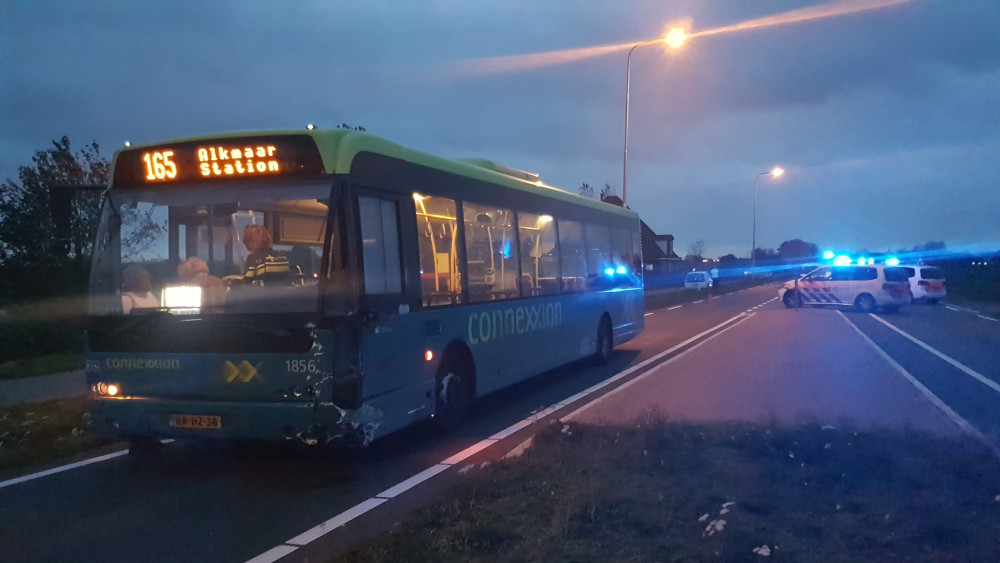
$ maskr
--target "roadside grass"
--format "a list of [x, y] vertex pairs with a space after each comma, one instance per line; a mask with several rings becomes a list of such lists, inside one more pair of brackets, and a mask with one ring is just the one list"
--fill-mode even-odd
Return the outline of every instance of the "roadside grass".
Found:
[[0, 365], [0, 380], [5, 380], [81, 370], [84, 366], [84, 356], [80, 354], [67, 354], [54, 354], [29, 358], [18, 361], [5, 362]]
[[540, 432], [523, 456], [470, 467], [440, 503], [419, 509], [375, 540], [330, 560], [340, 562], [371, 561], [742, 561], [770, 559], [792, 561], [1000, 561], [1000, 461], [971, 440], [951, 440], [910, 432], [861, 432], [829, 427], [769, 428], [757, 425], [729, 423], [703, 424], [657, 422], [618, 428], [559, 423]]
[[0, 477], [8, 477], [23, 473], [26, 468], [43, 466], [75, 456], [114, 442], [115, 440], [96, 436], [91, 431], [91, 421], [86, 398], [74, 398], [5, 407], [0, 407]]

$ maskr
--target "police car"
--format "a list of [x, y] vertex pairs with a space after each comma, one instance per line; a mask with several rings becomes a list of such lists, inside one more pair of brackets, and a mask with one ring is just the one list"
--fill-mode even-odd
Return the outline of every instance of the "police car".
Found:
[[908, 275], [904, 268], [877, 264], [863, 265], [824, 266], [816, 269], [796, 279], [785, 283], [778, 293], [785, 306], [791, 308], [807, 305], [853, 307], [862, 312], [868, 313], [880, 307], [887, 311], [894, 311], [911, 302], [912, 297]]

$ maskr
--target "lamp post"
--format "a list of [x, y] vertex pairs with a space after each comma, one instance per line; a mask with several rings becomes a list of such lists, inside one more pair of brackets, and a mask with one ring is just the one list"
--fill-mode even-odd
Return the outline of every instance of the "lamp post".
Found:
[[751, 275], [755, 275], [756, 261], [756, 215], [758, 187], [758, 182], [760, 177], [766, 175], [777, 177], [781, 176], [785, 171], [781, 168], [776, 166], [769, 172], [763, 172], [756, 175], [755, 180], [754, 196], [753, 217], [753, 229], [751, 253], [752, 264], [751, 269]]
[[639, 46], [655, 44], [661, 42], [671, 48], [678, 48], [684, 43], [687, 38], [686, 32], [681, 28], [672, 28], [664, 37], [649, 41], [639, 42], [633, 45], [630, 49], [627, 56], [625, 109], [624, 142], [623, 169], [622, 201], [623, 206], [627, 205], [628, 153], [629, 115], [630, 103], [630, 61], [633, 53]]

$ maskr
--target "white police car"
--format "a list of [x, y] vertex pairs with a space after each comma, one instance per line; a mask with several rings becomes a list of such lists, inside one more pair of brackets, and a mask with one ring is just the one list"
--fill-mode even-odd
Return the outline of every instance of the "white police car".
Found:
[[870, 312], [879, 307], [887, 311], [894, 311], [911, 302], [912, 297], [908, 274], [904, 268], [877, 264], [863, 265], [824, 266], [816, 269], [796, 279], [785, 283], [778, 293], [785, 306], [791, 308], [805, 305], [828, 306], [851, 306], [863, 312]]
[[912, 296], [914, 302], [922, 301], [933, 304], [943, 299], [948, 295], [945, 285], [945, 276], [943, 271], [936, 267], [924, 265], [901, 265], [909, 277]]

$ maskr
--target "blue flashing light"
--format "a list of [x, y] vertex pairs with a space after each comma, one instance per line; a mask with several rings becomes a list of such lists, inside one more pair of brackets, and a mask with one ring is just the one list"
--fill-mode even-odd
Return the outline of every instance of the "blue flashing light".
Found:
[[891, 258], [886, 259], [885, 264], [889, 266], [895, 266], [899, 265], [900, 261], [899, 259], [895, 257], [891, 257]]
[[867, 260], [867, 264], [869, 265], [873, 265], [875, 261], [875, 259], [873, 258], [868, 258]]
[[618, 266], [616, 270], [616, 273], [622, 275], [627, 274], [627, 268], [624, 266]]
[[852, 264], [852, 259], [846, 255], [839, 255], [833, 261], [834, 265], [839, 266], [844, 266]]
[[862, 257], [858, 259], [857, 262], [858, 265], [862, 265], [866, 264], [867, 260], [865, 257]]
[[609, 276], [613, 276], [615, 272], [614, 268], [609, 267], [604, 270], [605, 275]]
[[831, 260], [835, 258], [835, 253], [832, 251], [828, 251], [823, 252], [823, 258], [826, 260]]

